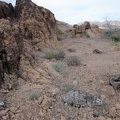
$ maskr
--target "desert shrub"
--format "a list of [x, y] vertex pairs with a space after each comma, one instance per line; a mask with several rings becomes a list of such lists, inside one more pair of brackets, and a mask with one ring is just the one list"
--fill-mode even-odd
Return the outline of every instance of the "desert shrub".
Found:
[[61, 41], [66, 38], [64, 37], [66, 36], [64, 32], [62, 30], [58, 29], [58, 34], [57, 38], [60, 42]]
[[48, 75], [51, 76], [53, 75], [52, 71], [48, 71]]
[[120, 42], [120, 35], [119, 37], [120, 33], [120, 29], [107, 29], [109, 30], [105, 30], [104, 33], [105, 37], [107, 37], [107, 38], [117, 42]]
[[87, 33], [85, 33], [85, 36], [88, 38], [90, 38], [90, 35]]
[[65, 55], [62, 49], [56, 49], [52, 50], [47, 50], [44, 52], [45, 56], [45, 58], [49, 59], [56, 58], [54, 59], [59, 60], [64, 59]]
[[35, 54], [36, 52], [35, 59], [35, 60], [39, 60], [43, 58], [44, 58], [44, 54], [42, 52], [36, 51]]
[[64, 59], [65, 55], [65, 54], [62, 49], [55, 49], [57, 50], [53, 50], [53, 58], [56, 58], [54, 59], [59, 60]]
[[80, 61], [78, 57], [76, 56], [68, 56], [66, 60], [68, 66], [80, 66]]
[[37, 99], [41, 96], [39, 92], [38, 91], [32, 90], [30, 93], [30, 97], [29, 95], [30, 100], [39, 100]]
[[113, 41], [118, 42], [120, 42], [120, 37], [118, 36], [113, 36], [111, 37]]
[[45, 58], [50, 59], [54, 58], [53, 57], [53, 50], [48, 49], [44, 51]]
[[75, 88], [74, 84], [68, 83], [69, 84], [65, 84], [64, 88], [65, 86], [65, 91], [68, 92], [72, 90], [75, 90]]
[[59, 73], [62, 74], [66, 73], [67, 71], [65, 62], [57, 61], [55, 63], [54, 61], [51, 65], [54, 69], [55, 70]]
[[90, 35], [88, 34], [85, 36], [88, 38], [90, 38]]

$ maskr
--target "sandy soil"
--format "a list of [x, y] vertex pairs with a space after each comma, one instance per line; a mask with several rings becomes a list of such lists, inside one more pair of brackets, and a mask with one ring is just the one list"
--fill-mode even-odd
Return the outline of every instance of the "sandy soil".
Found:
[[[115, 50], [113, 47], [112, 42], [107, 40], [100, 37], [95, 37], [93, 38], [80, 38], [66, 39], [60, 42], [60, 45], [64, 51], [67, 56], [75, 55], [80, 59], [81, 65], [76, 67], [67, 67], [67, 73], [63, 75], [58, 75], [58, 77], [52, 76], [45, 80], [31, 81], [25, 81], [19, 78], [19, 86], [17, 90], [11, 90], [7, 95], [7, 103], [9, 109], [4, 118], [4, 120], [120, 120], [120, 93], [114, 90], [112, 86], [109, 85], [109, 77], [112, 75], [120, 74], [120, 51]], [[89, 92], [94, 95], [100, 96], [101, 99], [106, 103], [108, 107], [106, 110], [107, 114], [102, 116], [97, 117], [93, 117], [94, 108], [76, 108], [72, 106], [65, 105], [61, 99], [61, 95], [65, 93], [69, 90], [74, 89], [72, 88], [82, 90]], [[39, 100], [30, 100], [30, 95], [32, 91], [39, 93]], [[103, 53], [99, 54], [93, 53], [94, 48], [99, 50]], [[51, 64], [51, 60], [42, 59], [42, 61], [47, 62], [47, 64]], [[69, 52], [68, 48], [75, 49], [75, 52]], [[69, 88], [65, 89], [67, 85]]]

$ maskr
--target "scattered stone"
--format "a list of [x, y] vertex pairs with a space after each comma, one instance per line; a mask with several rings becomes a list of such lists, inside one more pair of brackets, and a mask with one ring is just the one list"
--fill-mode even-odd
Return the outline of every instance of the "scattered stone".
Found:
[[75, 49], [70, 48], [69, 47], [68, 52], [75, 52]]
[[52, 103], [52, 100], [49, 96], [48, 98], [45, 94], [43, 101], [41, 105], [44, 110], [45, 110], [49, 109]]
[[0, 100], [0, 110], [4, 108], [5, 107], [5, 103], [4, 102]]
[[17, 109], [18, 111], [18, 106], [17, 108], [15, 107], [11, 107], [10, 110], [12, 113], [16, 113]]
[[107, 118], [107, 120], [112, 120], [112, 118]]
[[103, 117], [101, 116], [97, 119], [100, 120], [107, 120]]
[[93, 117], [99, 117], [100, 115], [101, 114], [97, 111], [96, 111], [94, 112], [93, 113]]
[[9, 110], [10, 109], [5, 109], [7, 110], [1, 110], [0, 112], [0, 116], [5, 116]]
[[96, 96], [91, 95], [90, 93], [78, 90], [79, 91], [72, 90], [67, 93], [63, 95], [62, 96], [63, 101], [68, 104], [71, 105], [72, 105], [78, 108], [83, 106], [84, 107], [92, 107], [98, 105], [98, 106], [102, 105], [102, 102], [100, 98]]
[[77, 86], [78, 85], [78, 81], [74, 80], [73, 82], [74, 86]]
[[113, 88], [117, 90], [120, 89], [120, 73], [119, 75], [115, 75], [111, 76], [109, 82], [112, 87], [113, 85]]
[[40, 110], [39, 114], [42, 118], [43, 117], [46, 115], [41, 111]]
[[2, 116], [2, 119], [4, 120], [8, 120], [9, 118], [8, 114], [4, 116]]
[[61, 109], [59, 107], [57, 110], [57, 113], [60, 113], [61, 111]]
[[38, 99], [38, 104], [41, 104], [43, 101], [44, 97], [42, 96], [41, 95]]
[[116, 109], [114, 107], [109, 110], [109, 115], [114, 118], [116, 117]]
[[120, 104], [118, 102], [115, 106], [117, 110], [120, 110]]
[[102, 52], [100, 50], [96, 49], [92, 51], [94, 52], [93, 53], [97, 54], [101, 54]]
[[67, 119], [63, 116], [61, 116], [61, 120], [65, 120]]

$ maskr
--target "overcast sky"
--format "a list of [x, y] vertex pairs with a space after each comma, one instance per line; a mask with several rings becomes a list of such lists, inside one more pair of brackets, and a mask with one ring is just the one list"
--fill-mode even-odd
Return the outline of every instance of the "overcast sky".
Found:
[[[42, 6], [50, 10], [54, 13], [57, 20], [63, 21], [70, 24], [74, 24], [79, 23], [85, 21], [104, 21], [106, 16], [110, 17], [110, 19], [115, 20], [113, 19], [119, 20], [120, 18], [120, 0], [32, 0], [32, 1], [40, 6]], [[15, 4], [15, 0], [3, 0], [7, 2], [13, 2], [11, 3]]]

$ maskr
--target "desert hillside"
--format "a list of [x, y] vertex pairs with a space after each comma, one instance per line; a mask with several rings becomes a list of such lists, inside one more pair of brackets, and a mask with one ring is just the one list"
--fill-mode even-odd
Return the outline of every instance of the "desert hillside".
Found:
[[15, 8], [11, 3], [0, 1], [0, 120], [120, 120], [120, 33], [119, 29], [116, 31], [110, 29], [106, 30], [100, 28], [98, 24], [93, 24], [87, 21], [81, 24], [70, 25], [64, 22], [57, 20], [56, 19], [51, 11], [47, 9], [37, 5], [30, 0], [16, 0]]

